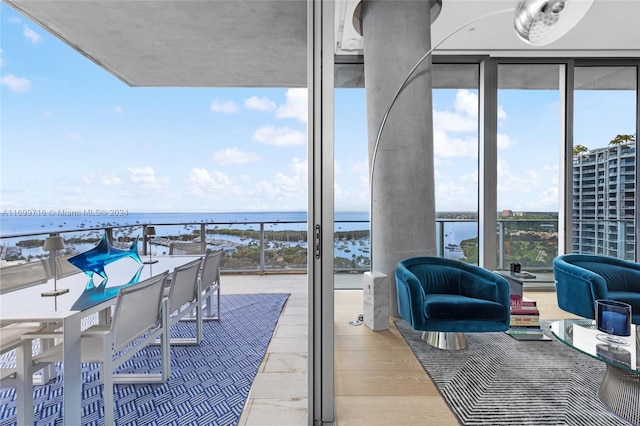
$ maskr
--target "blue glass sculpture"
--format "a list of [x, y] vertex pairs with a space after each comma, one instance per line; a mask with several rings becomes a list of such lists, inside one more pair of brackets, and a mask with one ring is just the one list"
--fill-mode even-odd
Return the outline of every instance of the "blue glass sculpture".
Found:
[[74, 256], [68, 259], [69, 262], [87, 274], [92, 282], [94, 272], [99, 275], [106, 281], [108, 278], [105, 270], [105, 266], [126, 257], [130, 257], [142, 265], [138, 252], [138, 239], [137, 237], [128, 250], [119, 249], [111, 245], [105, 233], [97, 246], [92, 249]]
[[74, 303], [70, 310], [84, 310], [96, 305], [108, 299], [116, 297], [120, 289], [139, 282], [140, 277], [144, 267], [145, 266], [141, 265], [134, 274], [128, 283], [117, 286], [110, 287], [106, 287], [107, 280], [104, 280], [99, 287], [93, 286], [93, 281], [90, 279], [86, 289]]

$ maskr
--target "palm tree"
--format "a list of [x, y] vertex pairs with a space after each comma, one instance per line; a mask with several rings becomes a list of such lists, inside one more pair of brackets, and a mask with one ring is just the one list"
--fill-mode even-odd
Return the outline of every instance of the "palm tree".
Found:
[[574, 145], [573, 150], [573, 156], [576, 156], [583, 152], [587, 152], [590, 150], [586, 146], [578, 144], [579, 145]]
[[614, 139], [609, 142], [609, 145], [617, 145], [625, 143], [635, 142], [635, 137], [634, 135], [624, 134], [618, 134]]

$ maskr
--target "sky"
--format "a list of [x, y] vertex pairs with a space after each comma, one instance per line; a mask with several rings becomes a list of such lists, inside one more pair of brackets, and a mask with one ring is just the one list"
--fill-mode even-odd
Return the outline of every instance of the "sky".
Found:
[[[21, 209], [95, 209], [146, 212], [304, 211], [307, 207], [307, 90], [279, 88], [131, 88], [5, 4], [0, 4], [1, 33], [0, 50], [0, 210], [5, 213]], [[557, 211], [558, 178], [559, 96], [557, 91], [501, 91], [499, 97], [498, 173], [498, 210], [533, 211]], [[434, 132], [436, 207], [439, 211], [474, 211], [478, 209], [477, 170], [478, 95], [476, 90], [434, 90]], [[365, 89], [336, 89], [335, 94], [335, 211], [367, 211], [369, 207]], [[618, 133], [634, 133], [631, 93], [582, 93], [580, 112], [576, 111], [576, 123], [583, 123], [575, 141], [591, 148], [605, 145]], [[611, 105], [617, 105], [620, 111], [612, 114]]]

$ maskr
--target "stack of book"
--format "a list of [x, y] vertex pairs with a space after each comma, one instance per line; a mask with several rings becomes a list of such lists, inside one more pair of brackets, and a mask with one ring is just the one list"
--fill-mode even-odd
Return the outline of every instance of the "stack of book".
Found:
[[524, 340], [531, 340], [543, 337], [543, 331], [540, 326], [540, 314], [536, 304], [536, 301], [522, 297], [511, 297], [511, 306], [510, 327], [507, 333], [513, 337]]

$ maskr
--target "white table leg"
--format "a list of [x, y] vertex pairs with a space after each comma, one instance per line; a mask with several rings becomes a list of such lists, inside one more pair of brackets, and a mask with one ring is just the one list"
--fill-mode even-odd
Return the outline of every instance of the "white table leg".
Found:
[[32, 356], [31, 340], [27, 340], [16, 348], [16, 379], [17, 421], [19, 425], [34, 425], [33, 386], [32, 376], [30, 368], [31, 364]]
[[81, 425], [82, 382], [81, 373], [81, 315], [72, 315], [64, 319], [63, 361], [64, 376], [63, 389], [63, 416], [64, 424], [69, 425]]

